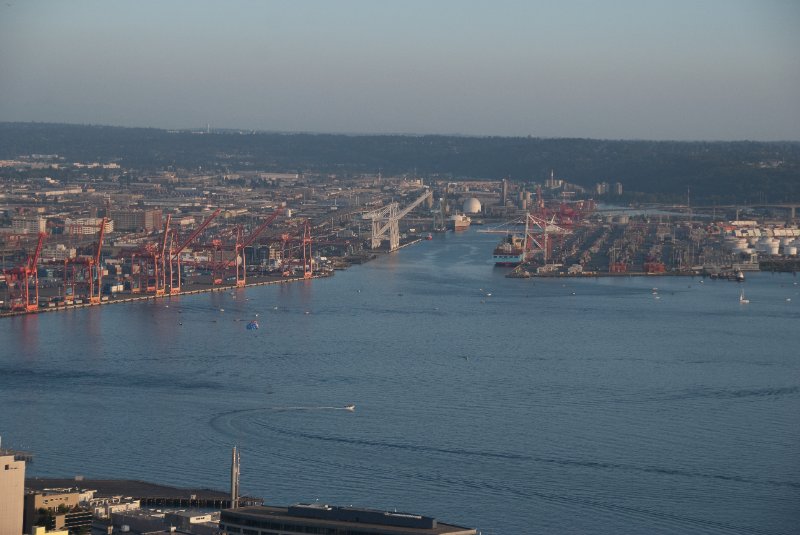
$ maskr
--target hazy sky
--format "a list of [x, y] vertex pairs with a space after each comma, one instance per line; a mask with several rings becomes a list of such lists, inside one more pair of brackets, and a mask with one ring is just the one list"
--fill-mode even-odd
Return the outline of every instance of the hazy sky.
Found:
[[800, 140], [800, 0], [532, 1], [401, 0], [239, 1], [64, 1], [0, 0], [0, 121], [36, 121], [181, 128], [202, 126], [289, 131], [389, 133], [444, 133], [608, 138]]

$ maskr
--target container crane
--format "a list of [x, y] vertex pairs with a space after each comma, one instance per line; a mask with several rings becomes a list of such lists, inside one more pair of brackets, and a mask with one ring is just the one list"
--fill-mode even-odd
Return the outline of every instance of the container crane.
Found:
[[107, 218], [103, 218], [99, 226], [99, 234], [97, 246], [94, 252], [91, 256], [84, 256], [66, 259], [64, 263], [64, 289], [66, 294], [70, 295], [73, 300], [77, 297], [75, 291], [76, 283], [76, 279], [81, 279], [81, 284], [85, 284], [88, 288], [88, 293], [86, 297], [90, 304], [99, 304], [101, 300], [102, 286], [102, 270], [100, 258]]
[[418, 198], [405, 208], [400, 211], [398, 202], [393, 202], [386, 206], [377, 210], [364, 214], [362, 218], [371, 220], [372, 226], [371, 249], [378, 249], [384, 239], [388, 239], [389, 243], [389, 251], [394, 251], [398, 249], [400, 240], [399, 221], [420, 204], [432, 196], [431, 190], [426, 190], [424, 194]]
[[310, 220], [306, 219], [303, 223], [302, 233], [299, 237], [294, 237], [288, 233], [282, 234], [280, 238], [282, 246], [281, 261], [281, 272], [283, 277], [291, 277], [299, 263], [302, 262], [303, 276], [306, 279], [310, 279], [313, 273], [312, 240], [312, 228]]
[[303, 271], [304, 279], [309, 279], [313, 276], [312, 255], [311, 247], [312, 243], [310, 219], [306, 219], [304, 226], [304, 232], [302, 241], [303, 255]]
[[[171, 295], [178, 294], [181, 290], [181, 276], [180, 255], [186, 247], [194, 241], [209, 225], [221, 212], [221, 208], [218, 208], [207, 218], [174, 250], [170, 247], [169, 258], [170, 284], [169, 291]], [[166, 243], [166, 236], [164, 240], [164, 246]]]
[[101, 252], [107, 219], [105, 216], [101, 221], [97, 247], [94, 255], [90, 260], [89, 270], [90, 284], [89, 302], [92, 304], [99, 304], [101, 300], [102, 286], [102, 280], [103, 270], [100, 261]]
[[[43, 242], [47, 233], [39, 233], [36, 247], [33, 254], [28, 256], [24, 265], [4, 271], [3, 274], [8, 288], [10, 311], [33, 312], [38, 311], [39, 295], [38, 274], [36, 266], [41, 252]], [[33, 292], [31, 292], [31, 284], [33, 287]]]
[[[241, 241], [240, 234], [237, 234], [236, 242], [234, 248], [232, 258], [227, 260], [223, 260], [214, 266], [213, 284], [222, 284], [224, 272], [230, 267], [235, 266], [236, 270], [235, 274], [237, 287], [242, 287], [246, 285], [246, 262], [244, 253], [244, 249], [252, 244], [258, 237], [282, 212], [282, 208], [279, 207], [269, 216], [245, 239]], [[242, 253], [240, 263], [239, 258], [240, 252]]]

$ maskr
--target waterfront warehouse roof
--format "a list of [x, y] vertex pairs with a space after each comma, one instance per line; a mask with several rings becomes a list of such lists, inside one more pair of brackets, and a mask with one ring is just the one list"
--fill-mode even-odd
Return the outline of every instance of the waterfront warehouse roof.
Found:
[[[326, 533], [328, 529], [345, 529], [367, 535], [476, 535], [477, 530], [440, 522], [433, 518], [420, 515], [349, 507], [342, 507], [319, 504], [298, 504], [287, 507], [265, 506], [254, 506], [222, 511], [220, 525], [221, 531], [234, 532], [228, 528], [256, 528], [284, 533]], [[261, 531], [267, 533], [271, 531]]]

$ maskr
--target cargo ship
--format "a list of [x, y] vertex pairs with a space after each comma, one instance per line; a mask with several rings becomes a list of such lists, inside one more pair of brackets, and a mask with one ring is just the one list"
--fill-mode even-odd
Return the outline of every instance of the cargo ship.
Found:
[[524, 262], [525, 258], [525, 240], [524, 236], [510, 234], [504, 238], [495, 248], [493, 254], [493, 260], [496, 266], [516, 266]]
[[468, 229], [471, 223], [471, 218], [464, 214], [454, 214], [448, 221], [449, 225], [448, 225], [450, 229], [457, 232], [462, 231]]

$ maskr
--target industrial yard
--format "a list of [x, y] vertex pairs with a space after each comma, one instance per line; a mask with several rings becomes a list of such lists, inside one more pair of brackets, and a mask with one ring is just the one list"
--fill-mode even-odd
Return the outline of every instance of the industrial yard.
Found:
[[[796, 271], [800, 237], [793, 206], [765, 207], [740, 218], [737, 208], [670, 206], [625, 207], [613, 205], [613, 192], [622, 193], [622, 185], [600, 183], [590, 190], [555, 177], [553, 172], [541, 183], [514, 183], [508, 180], [449, 181], [406, 176], [385, 177], [379, 174], [345, 178], [284, 173], [246, 172], [211, 175], [185, 171], [135, 172], [111, 163], [66, 163], [57, 155], [33, 155], [2, 163], [0, 170], [31, 174], [31, 178], [4, 183], [0, 228], [0, 306], [3, 314], [28, 313], [267, 284], [284, 283], [321, 277], [441, 232], [478, 231], [498, 234], [501, 241], [494, 255], [495, 264], [510, 267], [509, 277], [557, 276], [696, 275], [736, 278], [742, 272], [761, 269]], [[49, 171], [58, 172], [62, 179], [32, 177]], [[68, 178], [77, 176], [84, 180], [80, 186]], [[493, 253], [486, 251], [487, 264]]]

